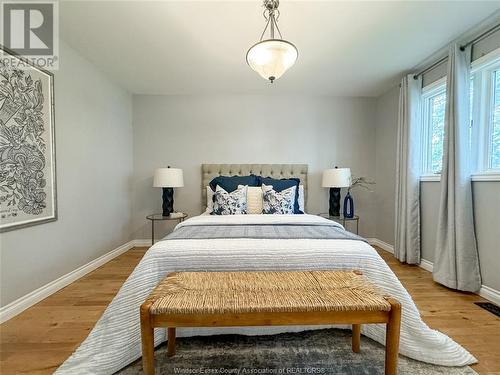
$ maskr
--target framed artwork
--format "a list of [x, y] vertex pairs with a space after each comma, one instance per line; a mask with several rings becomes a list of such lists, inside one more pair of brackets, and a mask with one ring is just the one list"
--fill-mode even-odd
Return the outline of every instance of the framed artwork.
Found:
[[56, 173], [54, 112], [54, 95], [53, 74], [30, 64], [25, 60], [0, 46], [0, 232], [12, 230], [57, 220]]

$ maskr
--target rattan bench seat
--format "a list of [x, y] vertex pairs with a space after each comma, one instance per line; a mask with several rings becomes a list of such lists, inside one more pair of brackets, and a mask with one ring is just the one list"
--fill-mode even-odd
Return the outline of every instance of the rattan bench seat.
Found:
[[171, 273], [155, 288], [150, 297], [153, 302], [150, 308], [150, 314], [211, 314], [265, 312], [301, 312], [324, 311], [388, 311], [392, 308], [387, 301], [364, 276], [350, 271], [297, 271], [293, 272], [191, 272]]

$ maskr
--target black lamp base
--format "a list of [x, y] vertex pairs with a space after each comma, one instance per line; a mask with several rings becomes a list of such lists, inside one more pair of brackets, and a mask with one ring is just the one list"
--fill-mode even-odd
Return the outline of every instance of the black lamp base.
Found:
[[173, 212], [174, 198], [174, 193], [173, 188], [165, 187], [163, 189], [162, 199], [163, 197], [163, 202], [162, 207], [163, 211], [162, 215], [164, 216], [168, 216]]
[[340, 196], [341, 189], [339, 188], [330, 188], [329, 209], [329, 215], [332, 216], [340, 216]]

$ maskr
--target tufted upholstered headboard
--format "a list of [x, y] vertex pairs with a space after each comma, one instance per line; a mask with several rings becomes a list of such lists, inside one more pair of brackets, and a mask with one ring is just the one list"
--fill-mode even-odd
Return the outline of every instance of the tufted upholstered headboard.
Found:
[[304, 187], [304, 201], [307, 202], [307, 184], [308, 164], [202, 164], [202, 201], [203, 209], [206, 207], [207, 201], [206, 187], [212, 179], [218, 176], [238, 176], [254, 174], [255, 175], [265, 177], [272, 177], [277, 179], [294, 177], [300, 179], [301, 183]]

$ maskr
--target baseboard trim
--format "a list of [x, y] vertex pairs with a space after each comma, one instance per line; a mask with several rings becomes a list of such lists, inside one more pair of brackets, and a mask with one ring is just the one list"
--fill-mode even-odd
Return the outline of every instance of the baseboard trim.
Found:
[[135, 248], [136, 247], [148, 247], [148, 248], [152, 246], [151, 243], [151, 239], [136, 239], [134, 240], [133, 240]]
[[499, 306], [500, 306], [500, 291], [494, 289], [490, 287], [483, 285], [482, 285], [480, 290], [478, 294], [482, 297], [494, 303]]
[[10, 303], [5, 306], [0, 308], [0, 324], [14, 317], [35, 304], [46, 298], [92, 271], [103, 265], [116, 257], [137, 246], [135, 241], [130, 241], [115, 249], [70, 272], [47, 284]]
[[[500, 291], [494, 289], [483, 284], [477, 294], [482, 297], [500, 306]], [[420, 267], [427, 271], [432, 272], [433, 270], [433, 263], [427, 260], [423, 259], [422, 258], [420, 265]]]
[[427, 260], [423, 259], [421, 259], [421, 261], [419, 265], [420, 267], [429, 272], [432, 272], [433, 270], [433, 263]]
[[[482, 297], [500, 306], [500, 291], [494, 289], [483, 284], [477, 294]], [[393, 246], [382, 241], [376, 238], [369, 238], [368, 241], [371, 245], [377, 246], [384, 250], [394, 254], [394, 250]], [[429, 272], [433, 272], [433, 263], [425, 259], [421, 259], [419, 266], [423, 269]]]
[[393, 245], [387, 243], [379, 239], [375, 238], [367, 238], [368, 241], [370, 245], [374, 245], [392, 254], [394, 254], [394, 249]]

